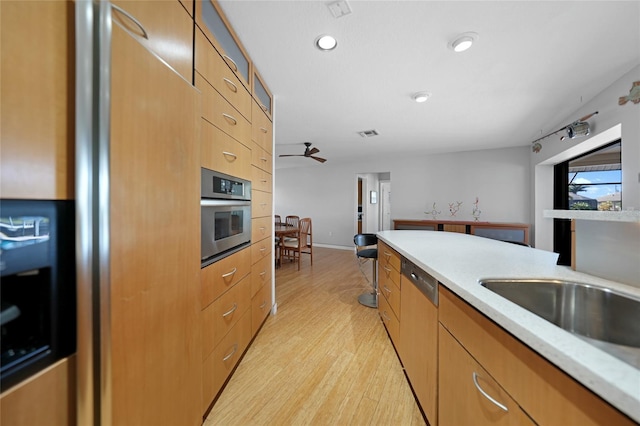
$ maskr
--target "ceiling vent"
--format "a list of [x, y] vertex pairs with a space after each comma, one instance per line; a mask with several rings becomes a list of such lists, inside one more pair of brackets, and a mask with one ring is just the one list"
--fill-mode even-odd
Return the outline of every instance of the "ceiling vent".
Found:
[[346, 15], [351, 14], [351, 8], [346, 0], [337, 1], [329, 4], [327, 6], [335, 18], [339, 18]]
[[367, 130], [358, 132], [358, 133], [361, 137], [366, 138], [373, 137], [379, 135], [379, 133], [375, 130], [371, 129], [373, 130]]

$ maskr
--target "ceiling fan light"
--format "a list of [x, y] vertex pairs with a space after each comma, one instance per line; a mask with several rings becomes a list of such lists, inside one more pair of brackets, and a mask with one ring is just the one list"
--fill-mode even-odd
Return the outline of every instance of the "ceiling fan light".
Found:
[[453, 51], [459, 53], [468, 50], [478, 38], [478, 34], [472, 32], [468, 32], [460, 35], [453, 41], [448, 45]]
[[329, 51], [335, 49], [337, 46], [337, 40], [333, 37], [329, 35], [322, 35], [317, 38], [316, 39], [315, 43], [318, 49], [322, 50], [323, 51]]

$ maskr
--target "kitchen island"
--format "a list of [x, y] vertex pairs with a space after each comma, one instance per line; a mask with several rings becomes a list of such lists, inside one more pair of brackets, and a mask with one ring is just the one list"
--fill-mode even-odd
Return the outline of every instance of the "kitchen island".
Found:
[[491, 278], [541, 278], [580, 282], [609, 288], [640, 296], [640, 289], [571, 270], [567, 267], [556, 265], [557, 254], [466, 234], [439, 232], [399, 230], [378, 232], [378, 237], [394, 250], [434, 277], [447, 289], [535, 352], [591, 391], [636, 422], [640, 422], [640, 370], [626, 363], [481, 286], [479, 280]]

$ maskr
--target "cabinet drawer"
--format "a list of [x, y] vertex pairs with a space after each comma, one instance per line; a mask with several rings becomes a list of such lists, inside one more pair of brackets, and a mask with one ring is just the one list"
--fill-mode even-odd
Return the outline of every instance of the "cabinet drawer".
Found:
[[233, 328], [227, 334], [213, 352], [203, 363], [203, 378], [202, 382], [203, 390], [203, 405], [202, 412], [206, 412], [209, 406], [222, 387], [239, 360], [251, 339], [251, 312], [247, 311]]
[[632, 421], [603, 400], [525, 345], [444, 287], [440, 285], [439, 294], [439, 321], [482, 366], [538, 424], [587, 425], [615, 424], [620, 425], [633, 425]]
[[251, 271], [251, 252], [249, 248], [246, 248], [201, 269], [201, 298], [202, 308], [206, 307], [221, 295], [237, 283]]
[[378, 275], [378, 279], [389, 284], [390, 285], [394, 285], [399, 291], [401, 287], [400, 273], [398, 269], [393, 268], [391, 264], [387, 263], [379, 266]]
[[272, 269], [272, 265], [270, 257], [264, 257], [261, 259], [252, 266], [251, 279], [251, 296], [253, 297], [265, 284], [270, 283], [271, 279]]
[[253, 165], [269, 173], [273, 172], [273, 156], [254, 141], [251, 148], [252, 154], [252, 165]]
[[242, 178], [247, 180], [251, 180], [251, 152], [247, 147], [234, 139], [204, 119], [201, 119], [201, 166], [213, 170], [233, 176]]
[[[111, 2], [120, 7], [138, 20], [147, 32], [148, 37], [138, 37], [137, 40], [163, 59], [187, 81], [191, 83], [193, 63], [193, 22], [192, 18], [179, 1], [164, 1], [155, 3], [151, 8], [146, 1], [116, 0]], [[113, 17], [136, 34], [141, 34], [136, 26], [131, 25], [131, 20], [119, 12], [114, 10]]]
[[252, 263], [254, 264], [260, 260], [266, 257], [266, 258], [271, 259], [270, 253], [272, 252], [272, 245], [273, 241], [270, 237], [257, 242], [253, 242], [251, 246], [251, 255]]
[[271, 237], [272, 233], [273, 221], [270, 217], [264, 216], [266, 217], [252, 218], [252, 235], [251, 239], [253, 243], [260, 241], [266, 238]]
[[225, 99], [197, 72], [195, 74], [195, 86], [202, 91], [202, 117], [226, 133], [247, 146], [250, 146], [250, 140], [251, 124]]
[[255, 166], [251, 166], [252, 174], [252, 179], [251, 177], [252, 185], [252, 189], [253, 189], [265, 192], [272, 193], [272, 177], [271, 173], [269, 173]]
[[222, 339], [250, 307], [251, 295], [251, 277], [247, 276], [207, 307], [202, 313], [202, 322], [203, 360], [207, 358]]
[[272, 219], [272, 194], [260, 191], [256, 191], [252, 189], [252, 218], [259, 217], [268, 216]]
[[272, 123], [261, 108], [256, 102], [252, 102], [252, 140], [269, 153], [272, 153], [272, 144], [273, 134]]
[[269, 313], [271, 308], [272, 297], [271, 292], [271, 282], [270, 279], [268, 285], [264, 285], [252, 299], [252, 335], [255, 335]]
[[252, 100], [250, 95], [238, 78], [231, 70], [201, 31], [197, 28], [195, 42], [195, 68], [200, 75], [219, 93], [244, 116], [247, 120], [251, 121], [251, 108]]
[[[378, 275], [378, 288], [379, 292], [386, 300], [392, 310], [393, 310], [397, 317], [400, 317], [400, 301], [401, 297], [400, 288], [384, 271], [380, 271]], [[398, 274], [398, 283], [399, 281], [399, 272]], [[391, 269], [392, 272], [396, 270]]]
[[[378, 239], [378, 261], [381, 266], [387, 265], [392, 268], [399, 272], [401, 269], [401, 262], [400, 255], [386, 244]], [[399, 284], [399, 280], [395, 281]]]
[[[441, 356], [439, 362], [440, 380], [439, 393], [439, 426], [447, 426], [470, 425], [474, 424], [491, 425], [531, 425], [535, 424], [506, 392], [441, 325], [439, 331], [439, 338], [440, 350], [446, 356]], [[507, 411], [490, 401], [489, 397], [494, 399], [497, 403], [502, 404]]]
[[379, 314], [384, 324], [395, 347], [399, 347], [399, 322], [396, 316], [390, 307], [388, 303], [384, 297], [378, 297], [378, 306]]

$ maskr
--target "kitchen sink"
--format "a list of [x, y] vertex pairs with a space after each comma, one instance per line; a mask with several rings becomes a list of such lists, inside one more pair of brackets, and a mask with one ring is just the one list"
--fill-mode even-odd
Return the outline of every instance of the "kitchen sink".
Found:
[[622, 293], [609, 289], [576, 282], [546, 279], [485, 279], [480, 281], [481, 285], [565, 330], [575, 334], [592, 344], [633, 365], [640, 369], [640, 297]]

